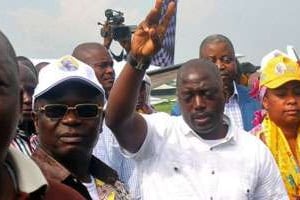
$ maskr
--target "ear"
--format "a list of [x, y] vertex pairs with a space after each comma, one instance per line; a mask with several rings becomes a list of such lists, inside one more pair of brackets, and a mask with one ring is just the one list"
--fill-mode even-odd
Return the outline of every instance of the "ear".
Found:
[[266, 94], [263, 98], [262, 103], [263, 108], [266, 110], [268, 110], [269, 106], [269, 101], [267, 97], [266, 98]]

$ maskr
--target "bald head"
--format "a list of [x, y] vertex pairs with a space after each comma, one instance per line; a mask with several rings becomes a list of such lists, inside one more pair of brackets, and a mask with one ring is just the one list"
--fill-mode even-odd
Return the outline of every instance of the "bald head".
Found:
[[102, 85], [105, 90], [106, 94], [106, 97], [108, 97], [110, 91], [113, 85], [115, 77], [115, 73], [113, 67], [113, 61], [109, 53], [106, 48], [102, 45], [98, 43], [84, 43], [79, 45], [74, 49], [74, 50], [72, 55], [79, 60], [87, 64], [93, 68], [95, 72], [96, 76], [98, 80]]
[[0, 93], [0, 153], [0, 163], [3, 163], [5, 159], [7, 150], [10, 143], [15, 134], [21, 106], [20, 100], [21, 100], [18, 77], [18, 66], [16, 60], [16, 56], [14, 50], [12, 46], [4, 34], [0, 30]]
[[20, 65], [21, 64], [27, 67], [37, 76], [38, 76], [38, 73], [35, 67], [34, 66], [34, 65], [31, 61], [31, 60], [24, 56], [18, 56], [16, 57], [17, 63]]
[[49, 62], [41, 62], [39, 63], [35, 66], [35, 68], [36, 70], [39, 75], [40, 70], [49, 64]]
[[179, 69], [177, 75], [177, 88], [179, 88], [180, 84], [184, 81], [189, 74], [196, 73], [201, 73], [204, 71], [208, 72], [218, 83], [222, 84], [222, 82], [219, 71], [216, 65], [210, 61], [206, 59], [193, 59], [183, 64]]
[[18, 66], [16, 60], [16, 55], [14, 50], [11, 44], [5, 35], [0, 31], [0, 61], [1, 65], [6, 65], [11, 67], [12, 69], [17, 70], [18, 70]]
[[73, 56], [78, 59], [84, 62], [90, 54], [94, 54], [95, 52], [102, 53], [107, 53], [108, 55], [108, 51], [107, 50], [102, 44], [93, 42], [88, 42], [90, 43], [83, 43], [78, 45], [73, 51], [72, 56]]

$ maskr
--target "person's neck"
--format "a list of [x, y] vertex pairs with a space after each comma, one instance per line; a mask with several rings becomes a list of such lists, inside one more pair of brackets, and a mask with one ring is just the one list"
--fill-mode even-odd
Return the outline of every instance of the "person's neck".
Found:
[[107, 100], [108, 100], [110, 92], [110, 90], [105, 90], [105, 96]]
[[206, 134], [198, 134], [202, 139], [207, 140], [216, 140], [221, 139], [226, 137], [228, 130], [228, 125], [221, 122], [217, 127], [217, 128], [211, 131], [210, 133]]
[[[81, 181], [84, 182], [90, 182], [90, 175], [89, 168], [91, 160], [91, 155], [87, 156], [88, 155], [76, 155], [78, 156], [73, 155], [68, 158], [68, 159], [61, 161], [60, 161], [63, 166], [73, 175]], [[75, 159], [69, 159], [73, 157]]]
[[29, 137], [30, 136], [34, 133], [35, 133], [35, 129], [34, 122], [32, 121], [22, 121], [24, 122], [20, 123], [18, 127], [19, 127], [19, 129], [23, 131], [26, 135], [27, 136]]
[[287, 140], [296, 140], [298, 133], [298, 127], [300, 126], [283, 126], [285, 127], [280, 127], [285, 136]]
[[228, 103], [230, 96], [231, 98], [234, 93], [234, 82], [233, 80], [231, 84], [225, 86], [224, 89], [224, 93], [226, 101], [226, 103], [227, 101]]

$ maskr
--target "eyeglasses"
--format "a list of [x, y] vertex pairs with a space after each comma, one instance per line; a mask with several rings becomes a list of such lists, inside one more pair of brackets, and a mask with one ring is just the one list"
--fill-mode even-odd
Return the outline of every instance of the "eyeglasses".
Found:
[[223, 56], [219, 58], [213, 57], [208, 57], [208, 59], [214, 63], [218, 62], [216, 61], [219, 60], [220, 60], [221, 63], [228, 64], [232, 63], [234, 60], [234, 58], [230, 56]]
[[49, 105], [45, 105], [39, 108], [37, 111], [42, 112], [44, 112], [47, 117], [49, 118], [56, 119], [60, 119], [64, 117], [68, 110], [75, 110], [78, 117], [81, 118], [94, 118], [99, 116], [100, 111], [103, 111], [103, 107], [100, 106], [96, 104], [78, 104], [72, 107], [64, 104], [47, 104]]

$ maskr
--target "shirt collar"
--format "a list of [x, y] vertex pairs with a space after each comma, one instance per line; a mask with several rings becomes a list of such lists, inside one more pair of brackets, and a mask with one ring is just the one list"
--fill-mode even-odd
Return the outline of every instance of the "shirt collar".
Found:
[[236, 84], [234, 80], [233, 83], [234, 91], [232, 95], [229, 99], [229, 101], [234, 99], [235, 97], [238, 101], [239, 97]]
[[26, 157], [21, 153], [12, 148], [9, 148], [8, 154], [6, 160], [12, 168], [15, 175], [17, 179], [17, 185], [20, 192], [28, 193], [32, 193], [38, 190], [42, 189], [46, 189], [47, 185], [47, 181], [40, 169], [32, 160]]
[[[229, 117], [224, 114], [223, 117], [223, 123], [227, 125], [228, 126], [228, 130], [223, 142], [221, 143], [228, 143], [232, 144], [236, 143], [237, 137], [237, 131], [234, 131], [234, 126], [233, 128], [232, 123]], [[182, 133], [186, 136], [191, 135], [191, 134], [198, 138], [199, 138], [198, 134], [190, 128], [181, 115], [179, 118], [178, 116], [179, 120], [181, 117], [181, 124], [180, 128]]]

